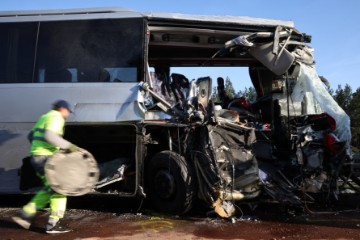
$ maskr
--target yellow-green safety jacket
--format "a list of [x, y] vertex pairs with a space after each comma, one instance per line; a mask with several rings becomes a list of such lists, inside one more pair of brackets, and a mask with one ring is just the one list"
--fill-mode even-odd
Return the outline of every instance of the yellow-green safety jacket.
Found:
[[55, 110], [52, 110], [47, 113], [41, 116], [37, 122], [32, 129], [33, 134], [32, 137], [31, 147], [30, 154], [35, 155], [47, 156], [52, 155], [55, 151], [59, 150], [59, 148], [47, 142], [44, 136], [46, 130], [49, 130], [61, 136], [62, 136], [64, 132], [64, 128], [65, 120], [62, 116], [60, 112]]

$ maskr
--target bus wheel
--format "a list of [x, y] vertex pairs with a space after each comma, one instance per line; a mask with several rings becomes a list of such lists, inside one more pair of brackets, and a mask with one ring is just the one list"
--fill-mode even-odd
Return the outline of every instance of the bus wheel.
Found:
[[181, 214], [185, 213], [191, 209], [193, 200], [195, 186], [194, 185], [194, 181], [195, 181], [191, 165], [185, 161], [185, 159], [175, 152], [167, 151], [163, 151], [156, 154], [150, 161], [147, 166], [146, 176], [147, 192], [150, 203], [155, 210], [173, 214]]

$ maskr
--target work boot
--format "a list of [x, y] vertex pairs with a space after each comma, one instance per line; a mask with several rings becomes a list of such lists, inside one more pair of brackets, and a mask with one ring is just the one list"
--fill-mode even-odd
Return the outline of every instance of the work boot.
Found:
[[47, 224], [46, 229], [46, 233], [50, 234], [59, 233], [64, 233], [72, 231], [71, 229], [64, 225], [62, 225], [60, 220], [58, 221], [57, 222], [55, 226], [54, 226], [50, 224]]
[[12, 220], [25, 229], [29, 229], [32, 221], [34, 217], [35, 214], [31, 215], [32, 214], [28, 214], [22, 210], [17, 214], [17, 216], [12, 217]]

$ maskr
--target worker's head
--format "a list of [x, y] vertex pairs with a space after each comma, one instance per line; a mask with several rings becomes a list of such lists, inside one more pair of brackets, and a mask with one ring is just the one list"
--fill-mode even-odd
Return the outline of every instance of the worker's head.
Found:
[[64, 118], [66, 119], [70, 114], [71, 113], [73, 112], [70, 103], [64, 100], [57, 100], [53, 105], [53, 110], [59, 111], [63, 117]]

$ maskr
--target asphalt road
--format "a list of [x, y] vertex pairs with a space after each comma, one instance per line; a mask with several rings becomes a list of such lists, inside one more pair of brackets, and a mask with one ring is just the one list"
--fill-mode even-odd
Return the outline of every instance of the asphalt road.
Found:
[[48, 210], [39, 212], [30, 230], [24, 230], [11, 221], [11, 218], [30, 197], [11, 196], [0, 199], [0, 239], [11, 240], [34, 239], [39, 240], [48, 239], [81, 240], [150, 239], [190, 239], [223, 239], [272, 240], [289, 239], [294, 240], [314, 239], [347, 240], [352, 239], [356, 240], [360, 239], [360, 211], [338, 208], [335, 212], [319, 212], [311, 214], [307, 213], [290, 211], [277, 204], [269, 204], [261, 205], [253, 211], [246, 207], [242, 207], [244, 213], [240, 213], [232, 220], [226, 220], [215, 217], [209, 217], [203, 209], [191, 213], [185, 216], [168, 216], [152, 212], [144, 208], [138, 211], [140, 201], [131, 199], [121, 199], [117, 197], [96, 197], [89, 196], [78, 198], [70, 198], [66, 215], [64, 222], [74, 230], [70, 233], [51, 235], [44, 233], [44, 227], [47, 220]]

